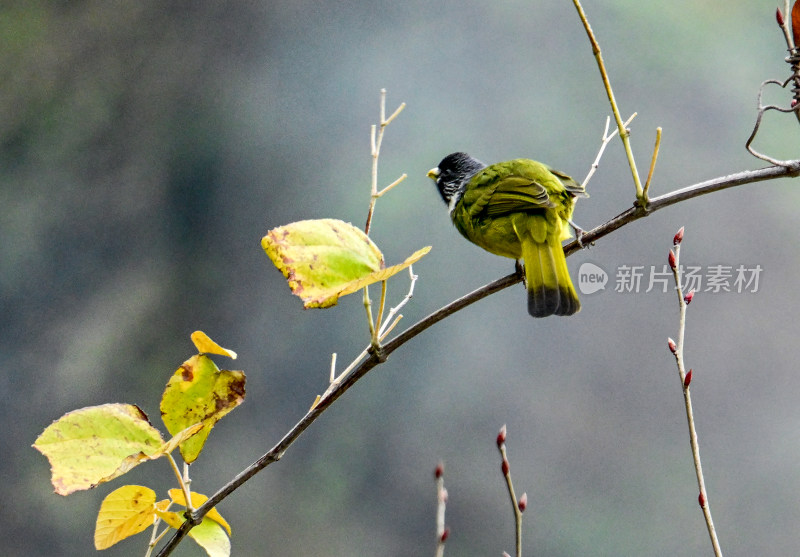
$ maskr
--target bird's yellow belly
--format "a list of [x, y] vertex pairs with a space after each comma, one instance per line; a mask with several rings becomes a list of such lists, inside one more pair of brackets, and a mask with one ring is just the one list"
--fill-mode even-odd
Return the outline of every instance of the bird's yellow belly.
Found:
[[511, 216], [495, 218], [487, 221], [470, 220], [469, 224], [462, 227], [456, 222], [456, 226], [463, 236], [480, 247], [496, 255], [517, 259], [522, 258], [522, 250], [519, 237], [513, 225]]

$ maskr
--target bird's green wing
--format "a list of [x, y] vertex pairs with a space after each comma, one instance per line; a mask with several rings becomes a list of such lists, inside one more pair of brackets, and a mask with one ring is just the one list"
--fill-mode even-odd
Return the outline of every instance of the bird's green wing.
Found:
[[543, 164], [527, 159], [516, 159], [507, 162], [490, 165], [476, 174], [470, 181], [463, 195], [464, 206], [469, 208], [469, 213], [474, 217], [483, 216], [496, 217], [513, 213], [556, 207], [550, 196], [568, 191], [565, 185]]

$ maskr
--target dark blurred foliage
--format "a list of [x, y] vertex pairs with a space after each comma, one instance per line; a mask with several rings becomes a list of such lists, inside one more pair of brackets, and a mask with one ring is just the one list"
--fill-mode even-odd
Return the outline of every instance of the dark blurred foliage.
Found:
[[[336, 217], [362, 226], [369, 197], [369, 125], [377, 120], [378, 90], [388, 88], [388, 110], [405, 100], [409, 107], [387, 131], [380, 171], [382, 185], [406, 171], [410, 179], [379, 202], [372, 235], [391, 263], [430, 243], [434, 250], [414, 268], [421, 277], [402, 324], [408, 325], [456, 297], [512, 270], [512, 263], [482, 252], [456, 235], [425, 171], [453, 150], [465, 150], [488, 162], [523, 156], [537, 158], [581, 178], [595, 157], [608, 107], [587, 39], [570, 2], [328, 2], [288, 0], [265, 2], [63, 2], [28, 0], [0, 5], [0, 309], [1, 470], [7, 487], [1, 510], [3, 556], [91, 554], [94, 516], [104, 495], [124, 482], [148, 484], [163, 493], [173, 484], [166, 462], [151, 463], [110, 484], [65, 498], [52, 494], [46, 460], [29, 447], [44, 426], [71, 409], [108, 402], [137, 402], [160, 428], [157, 401], [170, 374], [193, 352], [188, 334], [199, 328], [241, 355], [232, 365], [248, 374], [247, 402], [219, 424], [192, 470], [195, 490], [211, 493], [274, 444], [325, 388], [332, 351], [343, 367], [368, 341], [360, 295], [351, 296], [329, 311], [304, 311], [258, 245], [268, 228], [305, 218]], [[530, 320], [518, 286], [468, 308], [415, 339], [366, 377], [304, 434], [282, 459], [219, 506], [234, 527], [233, 555], [432, 555], [436, 498], [432, 472], [439, 458], [446, 462], [448, 555], [496, 555], [513, 549], [513, 525], [493, 441], [504, 422], [516, 488], [529, 493], [524, 553], [546, 555], [696, 555], [710, 552], [694, 480], [678, 377], [665, 341], [678, 327], [674, 293], [615, 294], [613, 274], [620, 265], [663, 266], [673, 233], [685, 224], [684, 263], [763, 266], [758, 294], [697, 294], [690, 308], [686, 348], [710, 498], [723, 548], [741, 555], [784, 555], [797, 553], [800, 410], [794, 311], [797, 305], [796, 183], [782, 179], [691, 200], [624, 228], [568, 261], [575, 278], [581, 262], [594, 261], [613, 276], [605, 292], [583, 297], [584, 310], [574, 318]], [[787, 76], [782, 40], [770, 2], [610, 0], [586, 4], [624, 114], [639, 112], [631, 127], [640, 172], [646, 172], [656, 125], [665, 130], [653, 194], [763, 164], [744, 153], [760, 81]], [[579, 224], [590, 229], [630, 206], [634, 192], [620, 144], [613, 142], [575, 215]], [[796, 121], [770, 116], [758, 141], [759, 149], [785, 158], [798, 155]], [[106, 555], [144, 554], [144, 536], [114, 546]], [[401, 276], [390, 283], [391, 304], [398, 302], [408, 285]], [[787, 95], [771, 90], [769, 102], [788, 102]], [[200, 553], [188, 540], [177, 555]]]

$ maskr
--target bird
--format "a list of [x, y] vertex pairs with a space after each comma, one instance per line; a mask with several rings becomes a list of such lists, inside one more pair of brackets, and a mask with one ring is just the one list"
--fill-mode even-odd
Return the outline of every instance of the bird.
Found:
[[468, 240], [493, 254], [515, 259], [518, 269], [520, 260], [524, 263], [524, 275], [528, 298], [528, 313], [537, 318], [553, 315], [568, 316], [579, 312], [581, 305], [569, 274], [562, 242], [572, 237], [570, 227], [574, 228], [580, 239], [582, 231], [571, 222], [577, 197], [588, 197], [583, 186], [564, 173], [533, 160], [521, 158], [487, 165], [463, 152], [448, 154], [427, 174], [435, 183], [449, 211], [450, 217], [457, 230]]

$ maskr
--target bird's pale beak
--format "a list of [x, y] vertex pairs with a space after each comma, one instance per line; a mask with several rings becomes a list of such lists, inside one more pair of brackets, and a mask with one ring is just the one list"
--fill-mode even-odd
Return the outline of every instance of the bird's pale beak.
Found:
[[434, 167], [436, 168], [433, 168], [427, 172], [427, 177], [431, 178], [432, 180], [436, 181], [441, 173], [438, 167]]

